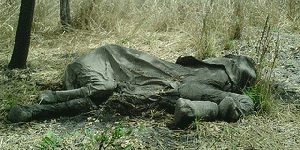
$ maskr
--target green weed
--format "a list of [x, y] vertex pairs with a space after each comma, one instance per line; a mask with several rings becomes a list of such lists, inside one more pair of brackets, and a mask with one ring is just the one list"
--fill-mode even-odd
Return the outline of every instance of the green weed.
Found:
[[[89, 142], [82, 145], [82, 149], [88, 149], [86, 150], [94, 149], [99, 146], [99, 149], [104, 148], [110, 147], [111, 146], [118, 149], [123, 149], [127, 150], [132, 148], [132, 145], [128, 145], [124, 147], [122, 147], [120, 142], [116, 142], [116, 140], [121, 138], [122, 137], [131, 135], [133, 131], [133, 128], [126, 130], [122, 122], [121, 122], [117, 128], [112, 132], [107, 132], [110, 130], [108, 129], [101, 134], [97, 134], [90, 130], [86, 129], [84, 131], [85, 136], [89, 137], [90, 138]], [[47, 131], [47, 136], [46, 136], [42, 138], [42, 142], [37, 145], [34, 146], [34, 147], [42, 150], [47, 149], [54, 149], [58, 148], [62, 146], [62, 140], [58, 138], [52, 130]], [[67, 137], [66, 138], [79, 136], [81, 133], [77, 131], [74, 132], [70, 134], [67, 131], [64, 135]], [[144, 126], [142, 122], [138, 130], [138, 135], [143, 136], [142, 133], [144, 132], [148, 132], [143, 130]]]
[[264, 111], [268, 112], [270, 111], [272, 106], [271, 101], [272, 94], [271, 93], [271, 86], [266, 83], [258, 83], [260, 84], [256, 84], [254, 87], [250, 87], [245, 90], [244, 89], [244, 94], [249, 96], [253, 101], [254, 103], [255, 111]]
[[54, 150], [56, 148], [61, 146], [60, 142], [61, 142], [55, 134], [55, 133], [52, 132], [52, 130], [49, 130], [47, 133], [47, 137], [46, 135], [43, 139], [42, 137], [42, 143], [38, 143], [40, 144], [36, 146], [33, 147], [35, 147], [42, 150], [46, 149], [50, 149]]
[[230, 50], [234, 48], [235, 46], [235, 40], [228, 40], [225, 45], [224, 48], [224, 50]]
[[141, 133], [147, 132], [149, 131], [144, 131], [143, 128], [144, 128], [144, 124], [142, 123], [141, 123], [138, 131], [139, 133], [138, 134], [139, 136], [143, 136], [143, 134]]
[[255, 105], [255, 110], [261, 112], [268, 112], [271, 110], [272, 106], [271, 100], [272, 98], [271, 86], [273, 70], [274, 70], [278, 56], [279, 50], [279, 34], [278, 32], [277, 39], [277, 40], [275, 44], [275, 50], [273, 58], [271, 58], [271, 63], [266, 64], [264, 60], [267, 59], [267, 53], [271, 53], [270, 46], [270, 40], [271, 42], [270, 33], [269, 17], [268, 15], [265, 24], [260, 41], [258, 43], [258, 48], [256, 49], [256, 53], [258, 56], [256, 61], [257, 63], [256, 68], [257, 66], [257, 79], [254, 86], [251, 87], [244, 90], [244, 94], [249, 96], [253, 101]]
[[16, 96], [14, 94], [10, 93], [5, 93], [4, 98], [7, 100], [5, 101], [4, 102], [1, 106], [0, 110], [2, 111], [3, 110], [8, 110], [14, 105], [15, 105], [16, 100]]
[[108, 146], [113, 146], [118, 148], [119, 149], [129, 149], [133, 146], [129, 145], [124, 148], [122, 148], [120, 143], [114, 143], [115, 141], [116, 140], [124, 136], [128, 136], [132, 134], [133, 128], [132, 128], [127, 131], [122, 124], [121, 122], [120, 124], [116, 130], [110, 136], [107, 132], [108, 130], [101, 134], [103, 135], [95, 134], [91, 131], [87, 130], [85, 130], [85, 134], [89, 137], [91, 138], [90, 142], [86, 144], [85, 145], [85, 149], [93, 149], [91, 148], [99, 144], [99, 149], [104, 148]]

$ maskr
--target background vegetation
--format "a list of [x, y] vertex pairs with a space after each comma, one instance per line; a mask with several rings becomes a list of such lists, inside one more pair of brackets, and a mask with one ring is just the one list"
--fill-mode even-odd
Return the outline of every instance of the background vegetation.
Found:
[[[7, 65], [12, 54], [20, 6], [20, 0], [0, 0], [0, 29], [1, 33], [0, 40], [0, 83], [1, 87], [0, 94], [0, 107], [1, 119], [5, 120], [8, 110], [15, 104], [38, 104], [36, 98], [41, 89], [36, 83], [59, 83], [63, 76], [65, 67], [76, 58], [96, 48], [106, 44], [118, 44], [144, 51], [168, 61], [175, 61], [179, 55], [191, 55], [202, 59], [221, 56], [228, 54], [242, 54], [254, 58], [257, 65], [271, 68], [275, 66], [270, 63], [276, 56], [276, 51], [280, 50], [277, 39], [277, 33], [299, 34], [300, 28], [300, 0], [294, 0], [207, 0], [70, 0], [73, 32], [64, 32], [61, 28], [59, 17], [59, 0], [53, 1], [36, 0], [30, 48], [28, 60], [28, 68], [23, 70], [8, 70]], [[269, 84], [261, 85], [261, 79], [255, 88], [247, 91], [249, 95], [264, 100], [268, 98], [268, 104], [258, 104], [258, 108], [269, 108], [270, 92]], [[268, 22], [270, 29], [265, 39], [261, 39], [267, 16], [270, 18]], [[244, 42], [248, 47], [248, 51], [241, 51], [239, 45]], [[260, 48], [253, 48], [263, 42]], [[267, 96], [258, 95], [262, 93]], [[267, 80], [273, 77], [268, 76]], [[266, 52], [268, 55], [262, 54]]]

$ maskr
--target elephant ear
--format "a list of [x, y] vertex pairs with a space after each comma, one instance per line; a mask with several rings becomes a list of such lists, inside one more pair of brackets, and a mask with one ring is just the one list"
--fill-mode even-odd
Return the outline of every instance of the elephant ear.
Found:
[[192, 56], [187, 56], [181, 57], [181, 56], [176, 60], [176, 64], [178, 64], [182, 66], [189, 67], [196, 67], [209, 65], [207, 63], [203, 62], [203, 61], [196, 58]]
[[242, 88], [253, 85], [256, 79], [256, 75], [257, 71], [256, 69], [254, 60], [248, 57], [244, 56], [238, 56], [230, 54], [225, 56], [227, 58], [231, 58], [235, 63], [238, 69], [239, 73], [239, 77], [240, 81], [239, 82], [239, 86]]
[[192, 56], [185, 56], [183, 57], [181, 56], [177, 59], [176, 64], [179, 64], [183, 66], [192, 66], [199, 63], [200, 61], [201, 63], [201, 61]]

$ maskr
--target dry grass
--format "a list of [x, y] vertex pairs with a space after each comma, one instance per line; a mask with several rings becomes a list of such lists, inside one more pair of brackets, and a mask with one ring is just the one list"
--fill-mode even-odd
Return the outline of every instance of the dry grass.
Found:
[[[108, 44], [117, 44], [141, 50], [163, 59], [174, 62], [179, 55], [191, 55], [203, 59], [209, 57], [218, 57], [229, 53], [246, 55], [259, 60], [256, 51], [240, 51], [240, 45], [248, 45], [257, 46], [257, 42], [261, 36], [261, 31], [264, 27], [266, 16], [270, 16], [271, 33], [277, 32], [298, 34], [300, 30], [300, 0], [255, 0], [251, 1], [241, 0], [232, 0], [228, 1], [218, 0], [97, 0], [72, 0], [70, 5], [74, 32], [65, 32], [61, 29], [59, 17], [59, 1], [50, 1], [36, 0], [36, 3], [30, 49], [28, 59], [28, 69], [22, 70], [8, 70], [7, 65], [10, 59], [14, 44], [14, 37], [16, 32], [20, 2], [15, 0], [0, 0], [0, 30], [2, 34], [0, 38], [0, 83], [1, 87], [0, 94], [0, 108], [1, 118], [4, 122], [8, 111], [13, 104], [37, 104], [36, 98], [41, 89], [36, 86], [36, 81], [47, 83], [60, 82], [63, 76], [65, 67], [76, 58], [98, 47]], [[269, 113], [253, 115], [245, 118], [236, 123], [229, 124], [222, 122], [199, 122], [199, 130], [191, 131], [199, 137], [198, 143], [207, 148], [227, 148], [231, 149], [242, 148], [256, 148], [260, 149], [296, 147], [299, 136], [299, 114], [297, 105], [287, 104], [273, 104]], [[274, 59], [276, 46], [271, 45], [275, 43], [271, 39], [268, 60]], [[2, 145], [3, 138], [0, 142], [0, 149]]]

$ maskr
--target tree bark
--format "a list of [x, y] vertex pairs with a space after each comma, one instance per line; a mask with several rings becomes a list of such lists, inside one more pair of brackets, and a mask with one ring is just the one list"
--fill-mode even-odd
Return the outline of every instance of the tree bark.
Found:
[[71, 26], [72, 22], [71, 21], [70, 11], [69, 0], [60, 0], [60, 13], [61, 23], [63, 27], [64, 30], [69, 30]]
[[8, 67], [12, 69], [15, 68], [25, 68], [26, 66], [27, 59], [30, 43], [30, 36], [33, 19], [35, 0], [22, 0], [21, 3], [20, 13], [19, 16], [18, 25], [15, 38], [15, 44], [13, 52], [10, 63], [9, 63]]

